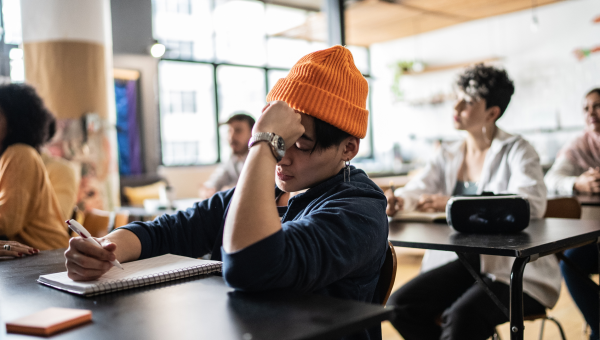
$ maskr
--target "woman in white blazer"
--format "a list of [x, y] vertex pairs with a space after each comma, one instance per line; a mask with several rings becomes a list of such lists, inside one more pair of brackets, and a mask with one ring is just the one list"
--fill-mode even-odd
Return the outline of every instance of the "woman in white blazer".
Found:
[[[504, 132], [496, 126], [496, 121], [504, 112], [514, 91], [514, 86], [505, 71], [480, 64], [465, 70], [458, 80], [459, 98], [454, 111], [454, 128], [468, 132], [465, 139], [442, 146], [419, 175], [394, 193], [388, 190], [388, 215], [393, 216], [398, 210], [444, 211], [447, 200], [454, 195], [480, 194], [484, 191], [499, 193], [514, 193], [526, 196], [530, 204], [531, 218], [542, 218], [546, 208], [546, 190], [538, 155], [531, 145], [521, 137]], [[488, 339], [493, 333], [496, 326], [509, 320], [478, 285], [453, 252], [427, 251], [423, 260], [422, 273], [393, 294], [388, 303], [396, 306], [396, 315], [392, 323], [405, 339]], [[552, 308], [558, 299], [561, 281], [558, 263], [554, 257], [544, 257], [527, 265], [524, 274], [524, 315], [544, 313], [546, 308]], [[484, 255], [469, 258], [473, 268], [479, 269], [493, 292], [508, 306], [510, 275], [513, 258]]]

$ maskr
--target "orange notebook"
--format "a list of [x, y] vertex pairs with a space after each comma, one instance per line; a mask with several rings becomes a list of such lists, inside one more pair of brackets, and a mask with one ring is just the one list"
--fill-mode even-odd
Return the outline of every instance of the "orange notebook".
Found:
[[6, 328], [7, 332], [16, 333], [47, 336], [66, 329], [92, 321], [92, 314], [90, 310], [63, 308], [49, 308], [38, 312], [6, 323]]

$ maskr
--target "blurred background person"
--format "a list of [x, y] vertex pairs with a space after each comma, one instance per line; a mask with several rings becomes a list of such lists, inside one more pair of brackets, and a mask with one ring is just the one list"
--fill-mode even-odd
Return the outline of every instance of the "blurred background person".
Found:
[[[600, 190], [600, 88], [595, 88], [586, 94], [584, 102], [584, 110], [586, 126], [584, 133], [563, 149], [560, 153], [552, 167], [548, 172], [545, 178], [546, 183], [550, 192], [563, 195], [570, 195], [574, 193], [598, 194]], [[590, 339], [599, 339], [599, 304], [597, 296], [597, 290], [589, 287], [584, 277], [580, 276], [577, 270], [561, 261], [560, 266], [567, 287], [572, 297], [591, 329]], [[565, 250], [564, 255], [580, 269], [586, 275], [598, 274], [598, 253], [595, 243], [586, 246]]]
[[[506, 71], [481, 64], [465, 69], [457, 80], [458, 100], [454, 108], [454, 128], [467, 132], [464, 140], [442, 145], [423, 170], [403, 188], [385, 193], [388, 198], [387, 214], [392, 217], [398, 210], [443, 211], [450, 196], [480, 194], [484, 191], [496, 193], [512, 193], [525, 195], [529, 198], [531, 218], [540, 218], [544, 215], [546, 206], [546, 190], [539, 158], [533, 147], [522, 137], [510, 134], [498, 128], [495, 123], [505, 111], [514, 92], [514, 86]], [[421, 274], [393, 293], [388, 303], [397, 309], [392, 323], [404, 339], [486, 339], [493, 335], [496, 325], [507, 322], [508, 318], [502, 313], [452, 252], [427, 251], [423, 259]], [[560, 272], [557, 261], [547, 256], [531, 263], [524, 272], [524, 315], [539, 314], [554, 306], [558, 300], [561, 283]], [[484, 255], [475, 255], [468, 258], [472, 267], [483, 275], [488, 286], [506, 305], [509, 301], [510, 274], [513, 260], [507, 257]]]
[[204, 199], [209, 198], [217, 192], [234, 187], [238, 180], [245, 161], [248, 154], [248, 143], [251, 137], [253, 127], [256, 121], [249, 114], [239, 112], [233, 115], [224, 124], [228, 125], [228, 130], [227, 139], [232, 151], [230, 159], [220, 164], [210, 178], [203, 185], [199, 193], [200, 197]]
[[40, 154], [41, 149], [48, 139], [48, 129], [53, 116], [45, 107], [43, 102], [31, 86], [15, 84], [0, 85], [0, 233], [6, 240], [19, 242], [41, 250], [64, 248], [68, 246], [69, 237], [59, 204]]
[[584, 111], [586, 127], [584, 133], [560, 151], [556, 160], [551, 168], [546, 175], [545, 180], [549, 192], [562, 195], [570, 195], [575, 192], [582, 193], [600, 193], [600, 88], [595, 88], [587, 93], [584, 100]]

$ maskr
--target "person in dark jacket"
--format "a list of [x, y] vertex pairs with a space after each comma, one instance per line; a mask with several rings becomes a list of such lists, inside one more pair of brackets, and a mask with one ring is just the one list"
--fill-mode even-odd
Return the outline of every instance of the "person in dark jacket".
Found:
[[[228, 285], [242, 291], [258, 291], [282, 289], [375, 303], [381, 303], [376, 286], [387, 249], [388, 221], [385, 213], [386, 199], [383, 193], [364, 173], [348, 164], [359, 152], [360, 140], [366, 134], [368, 115], [366, 108], [368, 84], [354, 64], [351, 53], [340, 45], [304, 56], [292, 69], [287, 77], [278, 81], [267, 97], [268, 103], [253, 130], [249, 153], [236, 188], [216, 194], [209, 199], [197, 203], [190, 209], [171, 215], [163, 215], [150, 222], [136, 222], [118, 229], [100, 240], [104, 245], [103, 249], [93, 247], [79, 238], [71, 239], [69, 249], [65, 252], [68, 276], [75, 280], [94, 280], [111, 268], [109, 261], [115, 259], [124, 262], [151, 257], [167, 253], [196, 257], [211, 253], [211, 260], [223, 260], [223, 276]], [[380, 326], [351, 335], [348, 339], [382, 339]], [[273, 176], [277, 185], [274, 191]]]

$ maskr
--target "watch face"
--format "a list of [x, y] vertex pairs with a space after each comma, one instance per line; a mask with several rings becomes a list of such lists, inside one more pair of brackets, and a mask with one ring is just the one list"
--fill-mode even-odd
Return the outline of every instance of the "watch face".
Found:
[[283, 138], [279, 137], [276, 141], [277, 145], [277, 149], [281, 150], [285, 150], [285, 144]]

